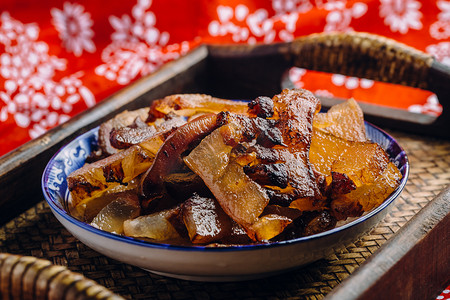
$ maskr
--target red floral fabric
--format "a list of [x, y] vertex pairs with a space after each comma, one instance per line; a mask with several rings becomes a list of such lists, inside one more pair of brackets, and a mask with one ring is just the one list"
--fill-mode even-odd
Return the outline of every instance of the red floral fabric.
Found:
[[[268, 43], [291, 40], [297, 37], [318, 32], [343, 31], [361, 31], [375, 33], [392, 38], [433, 55], [445, 64], [450, 64], [450, 1], [410, 0], [274, 0], [270, 1], [234, 0], [193, 1], [173, 0], [152, 0], [123, 1], [113, 0], [80, 1], [32, 0], [3, 0], [0, 7], [0, 156], [10, 151], [99, 102], [136, 79], [156, 71], [166, 62], [176, 59], [202, 43]], [[393, 87], [370, 80], [318, 73], [296, 68], [291, 70], [290, 76], [297, 86], [309, 89], [318, 94], [348, 97], [423, 113], [440, 114], [441, 108], [436, 97], [428, 92], [400, 87]]]
[[448, 287], [441, 292], [441, 294], [436, 297], [436, 300], [450, 300], [450, 284]]

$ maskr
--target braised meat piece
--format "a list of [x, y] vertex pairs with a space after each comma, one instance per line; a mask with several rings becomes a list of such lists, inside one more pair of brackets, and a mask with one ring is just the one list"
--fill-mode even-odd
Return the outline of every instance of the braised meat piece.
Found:
[[108, 156], [116, 153], [120, 151], [120, 150], [111, 145], [110, 138], [110, 134], [113, 129], [117, 130], [121, 128], [126, 127], [135, 123], [137, 118], [143, 121], [145, 120], [149, 112], [149, 108], [143, 108], [138, 110], [130, 111], [125, 111], [117, 115], [113, 118], [101, 124], [99, 130], [98, 144], [103, 156]]
[[206, 198], [195, 194], [182, 204], [182, 214], [183, 220], [188, 232], [190, 239], [194, 244], [203, 243], [209, 243], [221, 240], [228, 236], [230, 236], [232, 232], [232, 221], [228, 215], [223, 210], [214, 198]]
[[119, 149], [124, 149], [128, 148], [145, 140], [158, 133], [163, 132], [169, 132], [186, 123], [186, 121], [184, 117], [177, 116], [173, 114], [168, 114], [164, 119], [149, 125], [143, 121], [139, 117], [130, 125], [125, 127], [117, 128], [113, 128], [110, 133], [110, 143], [114, 148]]
[[272, 99], [268, 97], [262, 96], [260, 96], [253, 100], [248, 104], [248, 109], [249, 107], [248, 113], [251, 115], [266, 119], [272, 117], [274, 113], [274, 108]]
[[164, 118], [167, 114], [172, 113], [181, 116], [190, 117], [205, 113], [216, 113], [224, 111], [240, 114], [247, 114], [247, 102], [241, 101], [234, 101], [223, 99], [213, 97], [209, 95], [199, 94], [177, 94], [168, 96], [162, 99], [153, 101], [146, 119], [147, 123], [155, 122], [158, 118]]
[[283, 163], [279, 163], [277, 164], [259, 164], [251, 166], [245, 166], [244, 169], [245, 174], [255, 181], [262, 185], [272, 186], [276, 186], [282, 188], [286, 188], [288, 184], [288, 167]]

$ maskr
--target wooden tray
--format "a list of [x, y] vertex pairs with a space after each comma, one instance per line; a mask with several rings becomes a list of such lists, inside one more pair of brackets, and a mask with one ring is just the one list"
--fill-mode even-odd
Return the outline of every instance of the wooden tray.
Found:
[[[92, 128], [121, 111], [147, 106], [153, 100], [170, 94], [198, 92], [226, 98], [253, 98], [260, 95], [272, 95], [280, 92], [283, 75], [289, 67], [295, 66], [400, 84], [426, 89], [436, 93], [445, 110], [437, 120], [426, 120], [400, 116], [396, 110], [386, 110], [383, 116], [369, 113], [368, 120], [384, 128], [389, 127], [436, 137], [440, 139], [396, 133], [405, 139], [398, 140], [402, 146], [409, 141], [414, 151], [415, 139], [421, 140], [419, 146], [426, 149], [430, 145], [444, 145], [439, 156], [421, 152], [416, 162], [432, 158], [434, 167], [427, 171], [427, 176], [433, 177], [433, 171], [441, 170], [434, 189], [425, 202], [430, 201], [430, 208], [422, 210], [419, 204], [413, 214], [420, 212], [421, 216], [403, 226], [409, 218], [388, 227], [392, 235], [402, 226], [402, 231], [391, 238], [389, 233], [385, 239], [389, 242], [375, 255], [371, 256], [372, 250], [379, 249], [379, 244], [362, 246], [364, 253], [350, 269], [371, 257], [350, 279], [334, 288], [344, 278], [334, 275], [320, 292], [302, 294], [320, 298], [327, 294], [331, 297], [351, 296], [358, 299], [379, 285], [405, 287], [411, 295], [430, 297], [442, 290], [449, 281], [448, 269], [449, 246], [434, 249], [437, 237], [448, 239], [449, 191], [445, 191], [439, 198], [431, 199], [449, 183], [448, 158], [442, 162], [442, 151], [448, 156], [450, 81], [450, 70], [425, 54], [390, 40], [368, 34], [352, 33], [348, 34], [327, 34], [313, 35], [287, 43], [268, 45], [201, 46], [179, 60], [167, 64], [157, 72], [134, 83], [85, 112], [14, 151], [0, 158], [0, 221], [4, 224], [3, 251], [27, 255], [27, 250], [11, 248], [12, 237], [5, 234], [9, 232], [14, 236], [27, 226], [28, 217], [19, 214], [30, 208], [36, 215], [24, 213], [32, 219], [44, 217], [46, 227], [53, 220], [42, 200], [40, 182], [43, 169], [50, 158], [60, 147], [79, 134]], [[411, 272], [396, 273], [414, 266], [413, 253], [420, 253], [424, 261], [422, 265], [423, 277]], [[422, 181], [415, 185], [414, 197], [422, 195], [431, 187]], [[67, 261], [52, 260], [57, 264], [65, 264], [74, 271], [90, 273]], [[109, 284], [106, 278], [96, 278], [112, 290], [123, 291], [123, 287]], [[50, 259], [52, 255], [42, 252], [31, 252], [30, 255]], [[180, 283], [176, 289], [191, 289], [199, 285]], [[214, 295], [217, 291], [198, 289], [200, 295]], [[280, 298], [289, 297], [289, 293], [277, 297], [264, 289], [266, 297]], [[82, 251], [84, 247], [72, 239], [69, 244]], [[312, 271], [330, 266], [319, 263], [312, 266]], [[427, 285], [416, 284], [417, 278], [427, 278]], [[160, 292], [167, 295], [174, 295], [169, 288]], [[241, 291], [248, 290], [248, 286], [238, 285]], [[381, 289], [393, 295], [394, 290]], [[159, 280], [153, 276], [147, 275], [152, 280]], [[348, 266], [345, 262], [341, 262], [344, 268]], [[410, 201], [413, 208], [417, 203]], [[375, 271], [368, 275], [368, 269]], [[380, 265], [379, 260], [386, 262]]]

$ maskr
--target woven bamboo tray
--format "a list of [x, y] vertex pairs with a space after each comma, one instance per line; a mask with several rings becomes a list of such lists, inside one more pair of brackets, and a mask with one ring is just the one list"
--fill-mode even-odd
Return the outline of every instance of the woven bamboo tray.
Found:
[[15, 255], [7, 253], [0, 253], [0, 275], [1, 299], [88, 299], [119, 300], [123, 298], [114, 294], [109, 290], [93, 281], [86, 278], [80, 274], [69, 271], [66, 267], [52, 264], [50, 261], [30, 256]]
[[[16, 295], [13, 288], [19, 288], [19, 295], [27, 295], [26, 270], [32, 271], [33, 259], [47, 259], [43, 264], [58, 274], [73, 274], [64, 278], [76, 278], [64, 281], [50, 271], [41, 291], [37, 281], [30, 282], [34, 296], [29, 299], [37, 299], [38, 294], [48, 300], [55, 285], [69, 299], [105, 299], [109, 297], [122, 297], [132, 299], [300, 299], [380, 299], [380, 294], [390, 298], [428, 299], [436, 295], [450, 282], [449, 247], [450, 189], [445, 189], [450, 183], [450, 149], [449, 130], [450, 70], [434, 61], [431, 57], [388, 40], [364, 34], [314, 36], [288, 44], [261, 46], [200, 47], [179, 60], [168, 64], [151, 76], [142, 79], [91, 109], [0, 159], [0, 222], [0, 252], [26, 256], [26, 258], [4, 255], [0, 257], [0, 288], [2, 299]], [[440, 118], [429, 124], [413, 124], [413, 118], [397, 118], [395, 113], [369, 120], [383, 128], [394, 127], [398, 130], [388, 130], [408, 154], [411, 165], [409, 181], [387, 218], [369, 234], [349, 245], [342, 251], [298, 270], [261, 280], [230, 283], [205, 283], [184, 281], [154, 275], [138, 268], [115, 261], [90, 249], [79, 242], [61, 226], [43, 200], [40, 188], [40, 179], [45, 165], [56, 150], [76, 136], [125, 109], [129, 110], [148, 105], [154, 99], [175, 93], [200, 92], [226, 98], [253, 98], [259, 95], [272, 95], [279, 92], [281, 75], [291, 66], [305, 67], [309, 63], [307, 67], [424, 88], [436, 93], [444, 107], [444, 112]], [[424, 133], [428, 132], [448, 139], [429, 137], [407, 133], [406, 130]], [[316, 54], [333, 48], [337, 55], [323, 56]], [[420, 276], [409, 270], [408, 266], [416, 267], [422, 272]], [[379, 71], [374, 71], [379, 59], [383, 64]], [[420, 261], [410, 257], [420, 252]], [[375, 288], [377, 293], [367, 294]], [[93, 289], [100, 292], [89, 294]]]
[[117, 294], [130, 299], [243, 299], [259, 298], [282, 299], [322, 299], [343, 280], [348, 277], [369, 257], [385, 243], [403, 226], [450, 183], [450, 141], [427, 138], [396, 132], [391, 132], [408, 154], [411, 165], [409, 181], [399, 198], [395, 200], [393, 209], [386, 219], [367, 235], [351, 244], [342, 253], [338, 253], [296, 271], [262, 280], [236, 283], [205, 283], [191, 282], [167, 278], [151, 274], [138, 268], [112, 260], [90, 249], [79, 242], [58, 223], [45, 202], [41, 202], [5, 225], [0, 230], [0, 251], [46, 259], [57, 265], [66, 266], [69, 270], [80, 273]]

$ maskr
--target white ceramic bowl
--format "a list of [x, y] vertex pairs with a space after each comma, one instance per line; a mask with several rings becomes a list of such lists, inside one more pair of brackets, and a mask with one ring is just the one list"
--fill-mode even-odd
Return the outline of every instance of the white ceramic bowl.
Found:
[[405, 152], [391, 136], [373, 125], [366, 123], [367, 136], [382, 146], [399, 168], [403, 176], [399, 187], [387, 198], [383, 204], [372, 211], [346, 224], [328, 231], [310, 236], [268, 244], [221, 247], [217, 248], [198, 246], [176, 246], [168, 244], [155, 243], [118, 235], [100, 230], [78, 220], [67, 213], [64, 204], [69, 194], [66, 181], [66, 176], [83, 165], [87, 156], [96, 145], [98, 134], [98, 127], [80, 136], [59, 150], [49, 162], [42, 176], [42, 187], [44, 195], [53, 213], [63, 226], [84, 244], [97, 251], [116, 260], [142, 268], [155, 273], [177, 278], [202, 281], [229, 281], [253, 279], [272, 275], [299, 267], [322, 258], [342, 248], [348, 243], [356, 240], [375, 226], [383, 219], [392, 206], [392, 202], [397, 198], [405, 186], [409, 171], [409, 164]]

